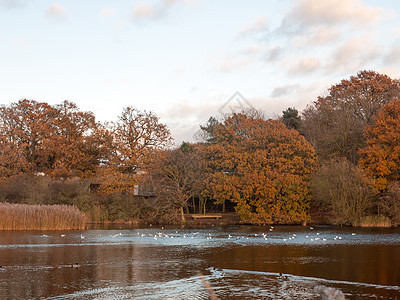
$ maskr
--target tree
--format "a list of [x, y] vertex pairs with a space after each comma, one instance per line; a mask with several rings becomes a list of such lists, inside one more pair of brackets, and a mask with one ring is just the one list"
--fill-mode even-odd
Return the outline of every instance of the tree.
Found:
[[101, 192], [107, 194], [122, 192], [132, 192], [137, 184], [136, 173], [142, 169], [145, 169], [147, 165], [158, 152], [170, 146], [171, 140], [170, 132], [166, 125], [159, 122], [159, 118], [152, 112], [143, 111], [143, 112], [132, 107], [125, 107], [117, 122], [111, 124], [110, 134], [111, 136], [111, 152], [110, 157], [107, 163], [102, 169], [101, 174], [102, 180]]
[[214, 141], [214, 131], [219, 122], [215, 117], [209, 117], [209, 118], [206, 124], [204, 125], [200, 125], [200, 130], [198, 136], [199, 139], [208, 143], [213, 143]]
[[102, 142], [93, 137], [97, 129], [98, 125], [92, 112], [81, 112], [76, 105], [71, 102], [65, 101], [59, 105], [51, 106], [46, 103], [37, 102], [32, 100], [22, 100], [0, 108], [0, 156], [2, 156], [0, 171], [5, 177], [22, 173], [43, 172], [52, 177], [85, 177], [92, 176], [98, 166], [101, 156], [99, 149]]
[[44, 149], [44, 139], [48, 133], [48, 128], [52, 126], [50, 123], [54, 118], [55, 110], [49, 105], [45, 103], [41, 103], [34, 101], [22, 100], [8, 106], [2, 105], [0, 111], [0, 124], [1, 148], [3, 175], [14, 175], [28, 172], [32, 173], [35, 171], [41, 172], [48, 169], [47, 159], [48, 149]]
[[301, 118], [297, 110], [297, 109], [288, 107], [284, 112], [283, 110], [282, 121], [286, 126], [287, 128], [291, 129], [295, 129], [299, 131], [301, 126]]
[[355, 166], [345, 158], [339, 158], [322, 162], [321, 166], [314, 174], [311, 182], [313, 194], [312, 205], [314, 210], [318, 211], [319, 215], [322, 215], [328, 218], [329, 223], [336, 224], [354, 225], [359, 224], [362, 218], [368, 214], [373, 207], [375, 194], [371, 187], [371, 180], [364, 174], [360, 168]]
[[215, 142], [206, 145], [206, 158], [210, 175], [210, 182], [207, 188], [208, 195], [219, 203], [230, 201], [236, 204], [235, 210], [240, 214], [243, 221], [254, 223], [293, 223], [308, 219], [309, 198], [308, 179], [316, 164], [313, 147], [295, 130], [290, 130], [280, 121], [255, 118], [243, 113], [234, 113], [233, 115], [225, 119], [223, 123], [218, 124], [215, 130]]
[[204, 160], [202, 159], [201, 144], [197, 144], [193, 145], [188, 143], [182, 143], [181, 147], [173, 150], [165, 151], [161, 152], [159, 156], [153, 161], [149, 170], [156, 196], [162, 201], [170, 204], [172, 210], [179, 210], [180, 212], [182, 221], [184, 222], [184, 209], [187, 208], [189, 200], [195, 198], [200, 198], [205, 188], [204, 171]]
[[318, 155], [321, 159], [328, 159], [333, 156], [338, 157], [345, 157], [356, 165], [359, 158], [358, 149], [365, 146], [365, 139], [363, 133], [365, 126], [371, 124], [375, 115], [380, 111], [382, 107], [400, 95], [400, 85], [398, 80], [394, 80], [385, 75], [370, 71], [360, 71], [357, 76], [353, 76], [348, 80], [343, 80], [338, 84], [331, 86], [327, 96], [318, 98], [313, 104], [305, 109], [303, 113], [302, 123], [305, 136], [315, 148]]
[[385, 105], [382, 110], [377, 116], [372, 124], [366, 128], [365, 133], [367, 139], [366, 142], [366, 146], [360, 150], [361, 159], [360, 160], [360, 165], [368, 175], [375, 179], [375, 186], [378, 190], [383, 191], [387, 189], [388, 185], [392, 182], [400, 181], [400, 99], [397, 99]]

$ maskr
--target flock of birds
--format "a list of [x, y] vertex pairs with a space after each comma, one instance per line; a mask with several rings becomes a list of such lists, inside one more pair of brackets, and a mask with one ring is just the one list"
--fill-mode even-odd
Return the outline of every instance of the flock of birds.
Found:
[[[154, 233], [143, 233], [137, 232], [136, 235], [137, 237], [148, 238], [152, 238], [156, 240], [164, 238], [171, 239], [178, 238], [189, 239], [193, 239], [197, 236], [201, 237], [200, 232], [187, 233], [181, 234], [176, 230], [175, 233], [168, 231], [164, 231], [162, 226], [161, 231]], [[229, 234], [225, 237], [228, 240], [234, 240], [234, 241], [246, 239], [247, 240], [252, 237], [256, 238], [260, 238], [266, 241], [270, 238], [278, 239], [277, 237], [270, 234], [264, 233], [256, 233], [250, 236], [246, 236], [242, 235], [236, 236]], [[321, 237], [320, 233], [318, 232], [314, 235], [307, 234], [303, 238], [307, 239], [312, 242], [317, 241], [327, 241], [329, 237]], [[285, 242], [298, 238], [297, 234], [293, 233], [288, 237], [280, 238]], [[69, 267], [76, 268], [80, 267], [80, 263], [75, 263], [71, 265], [62, 266], [58, 265], [53, 266], [53, 268]], [[208, 240], [216, 238], [222, 239], [220, 235], [214, 236], [210, 233], [209, 233], [202, 237]], [[285, 281], [290, 279], [287, 276], [280, 274], [278, 278]], [[122, 236], [122, 232], [115, 234], [109, 236], [114, 239]], [[221, 271], [218, 269], [210, 266], [206, 269], [209, 271]], [[337, 240], [342, 240], [344, 237], [336, 235], [336, 236], [330, 239]], [[275, 227], [271, 226], [270, 225], [269, 232], [273, 232]], [[85, 236], [81, 234], [80, 237], [81, 240], [85, 239]], [[4, 266], [0, 266], [0, 271], [5, 270]], [[315, 229], [313, 227], [309, 227], [310, 231]], [[47, 235], [43, 234], [42, 237], [50, 237]], [[60, 237], [65, 237], [65, 234], [61, 234]], [[356, 235], [355, 233], [351, 233], [352, 236]]]
[[[146, 237], [150, 237], [156, 240], [163, 238], [168, 238], [172, 239], [174, 238], [193, 239], [198, 236], [200, 232], [189, 233], [185, 233], [182, 235], [177, 231], [174, 233], [168, 233], [161, 231], [154, 233], [143, 233], [137, 232], [135, 236], [144, 238]], [[234, 236], [230, 234], [226, 235], [228, 240], [236, 240], [247, 239], [247, 240], [251, 237], [260, 237], [266, 241], [268, 240], [268, 233], [255, 233], [254, 236], [246, 236], [242, 235], [238, 236]], [[317, 232], [316, 235], [305, 235], [305, 239], [309, 239], [311, 242], [318, 241], [327, 241], [329, 237], [321, 237], [319, 232]], [[298, 235], [294, 233], [289, 236], [282, 237], [281, 239], [285, 242], [296, 239]], [[210, 233], [205, 235], [205, 239], [210, 240], [217, 237], [221, 239], [221, 235], [214, 236]], [[115, 234], [111, 235], [111, 238], [117, 238], [122, 236], [122, 232]], [[331, 239], [335, 240], [342, 240], [344, 237], [336, 235], [336, 236]], [[269, 232], [273, 232], [275, 227], [271, 226], [270, 225]], [[79, 239], [85, 239], [85, 236], [81, 234]], [[60, 237], [65, 237], [65, 234], [61, 234]], [[44, 234], [42, 237], [47, 237], [49, 236]], [[276, 238], [276, 236], [269, 236], [271, 238]], [[311, 231], [315, 228], [309, 227]], [[352, 233], [353, 236], [357, 234]], [[164, 227], [161, 228], [163, 231]]]
[[[200, 232], [189, 233], [185, 233], [181, 234], [176, 230], [175, 233], [159, 231], [155, 233], [145, 233], [137, 232], [136, 235], [137, 237], [148, 238], [152, 238], [156, 240], [164, 238], [175, 239], [173, 238], [193, 239], [197, 236], [201, 237]], [[256, 233], [253, 235], [246, 235], [248, 236], [240, 235], [235, 236], [230, 234], [224, 237], [228, 240], [240, 240], [244, 239], [247, 240], [253, 237], [259, 237], [267, 241], [269, 239], [267, 238], [280, 239], [275, 236], [264, 233]], [[330, 238], [326, 237], [322, 237], [318, 231], [315, 235], [305, 235], [305, 239], [309, 239], [311, 242], [318, 241], [326, 241]], [[293, 240], [299, 237], [294, 233], [289, 236], [286, 236], [281, 238], [284, 242]], [[221, 235], [214, 235], [209, 233], [203, 236], [206, 240], [210, 240], [216, 238], [221, 239]], [[331, 239], [335, 240], [342, 240], [344, 237], [337, 235]], [[116, 238], [122, 236], [122, 233], [119, 233], [111, 235], [112, 238]], [[274, 228], [272, 225], [269, 229], [270, 233], [274, 231]], [[310, 227], [310, 231], [314, 229], [313, 227]], [[357, 234], [352, 233], [353, 236]]]

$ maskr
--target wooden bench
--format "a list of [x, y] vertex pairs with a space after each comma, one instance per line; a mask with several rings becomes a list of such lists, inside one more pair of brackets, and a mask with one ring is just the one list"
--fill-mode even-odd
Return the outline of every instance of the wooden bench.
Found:
[[191, 217], [196, 220], [199, 219], [221, 219], [222, 217], [222, 215], [206, 215], [199, 214], [195, 214], [191, 215]]

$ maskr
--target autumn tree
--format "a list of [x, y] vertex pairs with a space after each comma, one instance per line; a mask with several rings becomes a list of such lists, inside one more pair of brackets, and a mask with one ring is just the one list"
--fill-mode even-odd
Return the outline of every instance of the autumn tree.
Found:
[[309, 218], [309, 200], [308, 179], [316, 164], [314, 151], [310, 144], [295, 130], [288, 129], [282, 122], [275, 120], [264, 120], [260, 118], [255, 118], [244, 113], [235, 113], [216, 126], [214, 133], [216, 142], [206, 144], [206, 158], [210, 181], [207, 187], [207, 194], [219, 203], [226, 201], [234, 202], [236, 212], [241, 215], [242, 221], [254, 223], [296, 223]]
[[82, 178], [94, 176], [101, 162], [106, 155], [103, 148], [104, 140], [101, 134], [101, 125], [96, 122], [93, 112], [81, 112], [74, 102], [64, 101], [63, 103], [54, 106], [57, 112], [52, 135], [48, 142], [50, 151], [52, 151], [50, 176], [61, 178], [81, 177]]
[[322, 162], [320, 167], [313, 175], [311, 182], [313, 195], [312, 208], [317, 217], [324, 217], [328, 223], [338, 225], [358, 225], [362, 218], [372, 213], [373, 208], [376, 195], [371, 185], [371, 179], [364, 174], [361, 168], [354, 165], [345, 158], [326, 160]]
[[87, 177], [93, 175], [100, 159], [99, 146], [102, 142], [92, 137], [98, 126], [92, 112], [81, 112], [76, 105], [71, 102], [65, 101], [59, 105], [52, 106], [48, 104], [30, 100], [22, 100], [7, 106], [2, 106], [0, 110], [0, 120], [1, 140], [0, 145], [1, 167], [3, 175], [8, 176], [23, 173], [43, 172], [52, 177]]
[[360, 150], [361, 159], [360, 160], [360, 165], [368, 175], [375, 179], [375, 187], [381, 191], [386, 190], [388, 186], [391, 182], [400, 181], [400, 99], [397, 99], [385, 105], [382, 110], [377, 116], [372, 124], [366, 128], [366, 146]]
[[49, 125], [48, 120], [54, 120], [55, 110], [49, 105], [45, 103], [41, 103], [34, 101], [22, 100], [8, 106], [2, 105], [0, 111], [0, 130], [1, 142], [0, 147], [2, 171], [3, 176], [15, 175], [23, 173], [32, 173], [35, 171], [43, 171], [48, 169], [47, 157], [48, 152], [44, 145], [44, 137], [49, 134], [48, 131]]
[[110, 157], [106, 164], [102, 169], [102, 192], [108, 194], [122, 192], [133, 192], [136, 185], [135, 174], [142, 169], [146, 169], [146, 166], [157, 152], [170, 146], [171, 140], [170, 132], [166, 125], [161, 123], [158, 118], [153, 112], [141, 111], [131, 107], [126, 107], [118, 118], [118, 120], [110, 125], [111, 145], [111, 149]]
[[338, 84], [331, 86], [328, 91], [328, 95], [324, 97], [320, 97], [310, 106], [303, 111], [303, 130], [307, 139], [314, 147], [318, 155], [321, 159], [328, 159], [333, 156], [338, 157], [345, 157], [350, 160], [353, 164], [357, 164], [359, 157], [357, 150], [365, 146], [365, 139], [363, 135], [364, 128], [372, 123], [374, 116], [381, 110], [383, 106], [399, 96], [400, 94], [400, 86], [398, 80], [394, 80], [385, 75], [370, 71], [360, 71], [357, 76], [353, 76], [348, 79], [343, 80]]
[[[205, 188], [204, 171], [204, 161], [202, 158], [201, 144], [195, 144], [184, 143], [177, 149], [160, 152], [158, 157], [154, 159], [149, 170], [156, 196], [163, 202], [170, 205], [172, 210], [179, 211], [181, 216], [181, 220], [185, 222], [184, 215], [184, 208], [188, 213], [189, 200], [195, 198], [200, 199]], [[202, 204], [200, 200], [199, 205]]]

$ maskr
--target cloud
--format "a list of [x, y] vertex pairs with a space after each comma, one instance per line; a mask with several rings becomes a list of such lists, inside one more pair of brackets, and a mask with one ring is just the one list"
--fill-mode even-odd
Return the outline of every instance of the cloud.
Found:
[[66, 9], [60, 5], [56, 3], [53, 3], [46, 11], [46, 17], [61, 20], [66, 19], [67, 15], [66, 13]]
[[398, 67], [400, 67], [400, 45], [399, 45], [392, 47], [386, 54], [384, 58], [384, 63], [391, 66], [395, 65]]
[[16, 37], [13, 39], [13, 43], [20, 49], [24, 51], [29, 51], [33, 43], [33, 40], [29, 38], [23, 37]]
[[252, 23], [251, 23], [247, 25], [242, 29], [239, 31], [239, 35], [242, 36], [250, 35], [259, 33], [263, 32], [267, 30], [267, 24], [266, 20], [267, 20], [265, 16], [264, 16], [256, 18]]
[[179, 5], [188, 6], [197, 2], [193, 0], [162, 0], [152, 5], [148, 4], [145, 2], [141, 2], [136, 5], [132, 13], [132, 21], [139, 21], [154, 20], [159, 19], [167, 15], [175, 6]]
[[116, 9], [105, 8], [101, 8], [99, 15], [102, 17], [109, 17], [114, 16], [116, 11], [114, 10]]
[[326, 0], [322, 1], [308, 0], [302, 0], [294, 2], [296, 3], [282, 21], [280, 31], [287, 33], [294, 33], [305, 30], [311, 26], [321, 25], [325, 26], [340, 25], [346, 24], [360, 28], [365, 27], [369, 27], [374, 25], [381, 20], [385, 11], [381, 8], [364, 5], [360, 0]]
[[226, 72], [228, 73], [236, 69], [239, 69], [244, 67], [250, 64], [252, 62], [248, 59], [241, 59], [229, 58], [225, 58], [227, 59], [223, 59], [219, 66], [219, 70], [222, 72]]
[[25, 0], [0, 0], [0, 5], [8, 9], [20, 8], [25, 6], [27, 1]]
[[328, 27], [320, 26], [315, 26], [314, 28], [310, 29], [308, 33], [303, 35], [298, 35], [290, 42], [290, 46], [292, 47], [301, 49], [305, 47], [309, 48], [310, 47], [326, 46], [332, 44], [336, 42], [341, 38], [343, 34], [340, 30], [338, 26], [332, 26]]
[[308, 57], [306, 58], [302, 58], [297, 62], [289, 69], [288, 73], [294, 75], [304, 75], [312, 73], [317, 70], [321, 65], [320, 61], [316, 58], [312, 57]]
[[329, 73], [332, 72], [338, 72], [338, 71], [347, 73], [352, 72], [356, 72], [362, 69], [367, 69], [371, 68], [376, 61], [381, 57], [381, 51], [378, 46], [376, 46], [371, 36], [370, 35], [366, 36], [361, 36], [357, 38], [351, 38], [345, 41], [334, 49], [331, 55], [331, 62], [324, 66], [325, 72]]
[[144, 2], [140, 2], [134, 9], [133, 14], [134, 19], [151, 19], [155, 18], [158, 13], [156, 13], [154, 7]]
[[184, 74], [185, 70], [184, 68], [181, 68], [177, 67], [179, 68], [174, 68], [172, 71], [170, 76], [173, 78], [177, 78]]
[[287, 85], [286, 85], [274, 88], [274, 89], [271, 94], [271, 97], [275, 98], [278, 97], [285, 96], [295, 91], [299, 88], [299, 85], [295, 84], [289, 84]]

